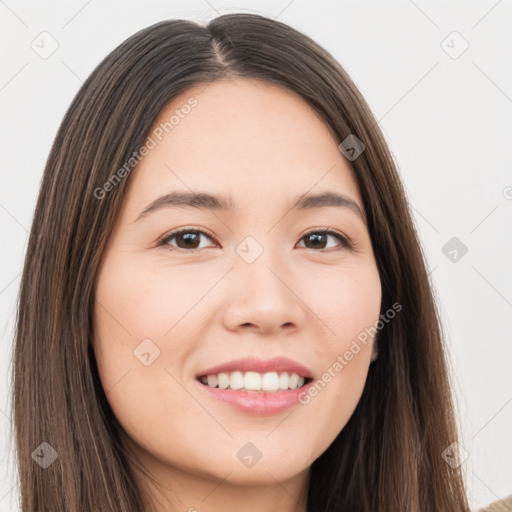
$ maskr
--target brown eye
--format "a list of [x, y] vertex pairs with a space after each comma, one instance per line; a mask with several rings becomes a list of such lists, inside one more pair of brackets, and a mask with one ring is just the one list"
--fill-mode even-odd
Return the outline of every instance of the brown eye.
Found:
[[310, 249], [329, 249], [333, 247], [333, 245], [327, 246], [329, 237], [335, 238], [339, 241], [341, 246], [344, 248], [350, 249], [352, 246], [348, 239], [342, 235], [334, 231], [330, 230], [323, 230], [319, 231], [314, 231], [307, 234], [303, 236], [302, 240], [306, 240], [305, 244], [306, 248]]
[[[185, 228], [174, 232], [162, 239], [159, 245], [188, 252], [195, 252], [207, 247], [200, 247], [201, 241], [201, 237], [207, 238], [211, 240], [215, 240], [213, 236], [206, 231], [188, 228]], [[338, 247], [348, 249], [352, 249], [352, 243], [348, 238], [333, 230], [326, 229], [309, 232], [300, 239], [305, 241], [304, 247], [308, 249], [316, 249], [321, 250], [330, 249], [337, 246], [329, 243], [329, 239], [337, 239], [339, 242]]]
[[[188, 228], [174, 232], [167, 236], [162, 240], [161, 245], [166, 245], [189, 252], [193, 252], [200, 249], [201, 235], [212, 240], [212, 236], [201, 230], [190, 229]], [[170, 243], [171, 240], [175, 240], [176, 246]]]

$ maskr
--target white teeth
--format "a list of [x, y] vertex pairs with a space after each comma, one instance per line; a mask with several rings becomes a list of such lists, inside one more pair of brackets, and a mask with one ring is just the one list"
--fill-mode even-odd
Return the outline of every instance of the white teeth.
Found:
[[288, 373], [284, 372], [286, 373], [281, 373], [279, 377], [279, 387], [281, 390], [285, 390], [288, 389], [288, 385], [289, 379]]
[[244, 376], [244, 386], [246, 390], [261, 390], [261, 385], [262, 379], [261, 374], [260, 374], [256, 372], [247, 372]]
[[201, 378], [201, 382], [215, 388], [248, 391], [277, 391], [282, 390], [295, 389], [303, 386], [305, 382], [305, 378], [295, 373], [281, 372], [282, 373], [272, 372], [268, 372], [263, 374], [251, 371], [243, 373], [239, 371], [235, 371], [230, 373], [220, 373], [217, 375], [210, 375]]
[[261, 385], [261, 389], [265, 391], [271, 391], [278, 390], [279, 388], [279, 378], [277, 373], [275, 372], [269, 372], [271, 373], [267, 373], [263, 374]]
[[226, 389], [229, 385], [230, 382], [229, 375], [225, 373], [221, 373], [219, 374], [218, 375], [218, 385], [220, 389]]
[[244, 387], [244, 377], [242, 373], [238, 371], [236, 371], [231, 373], [229, 384], [230, 389], [236, 390], [241, 389]]

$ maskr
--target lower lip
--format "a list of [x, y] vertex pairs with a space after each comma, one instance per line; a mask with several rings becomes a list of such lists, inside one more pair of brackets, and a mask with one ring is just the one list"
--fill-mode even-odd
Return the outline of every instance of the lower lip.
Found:
[[292, 390], [270, 392], [246, 391], [213, 388], [201, 383], [200, 381], [196, 381], [205, 393], [211, 397], [217, 400], [225, 403], [240, 411], [256, 415], [266, 416], [279, 413], [299, 404], [299, 395], [307, 392], [313, 381], [299, 388]]

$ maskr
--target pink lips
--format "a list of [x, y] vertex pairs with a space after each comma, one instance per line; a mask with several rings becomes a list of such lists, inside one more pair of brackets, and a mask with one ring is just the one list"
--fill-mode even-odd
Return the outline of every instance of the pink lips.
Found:
[[312, 378], [313, 375], [310, 369], [295, 361], [285, 357], [276, 357], [268, 360], [264, 360], [254, 357], [248, 357], [232, 361], [209, 368], [197, 374], [196, 378], [203, 376], [218, 374], [222, 372], [229, 373], [235, 371], [239, 371], [243, 372], [253, 371], [261, 373], [272, 372], [293, 372], [306, 378]]
[[265, 416], [279, 413], [299, 403], [299, 396], [307, 396], [307, 391], [314, 381], [309, 382], [300, 388], [285, 391], [271, 392], [246, 391], [212, 388], [197, 381], [202, 390], [208, 395], [213, 398], [227, 404], [240, 411], [255, 415]]
[[[255, 415], [265, 416], [279, 413], [299, 403], [299, 396], [307, 392], [308, 388], [313, 384], [312, 380], [299, 388], [273, 392], [247, 391], [213, 388], [206, 385], [197, 380], [199, 386], [208, 396], [226, 404], [240, 411]], [[247, 372], [252, 371], [263, 373], [274, 371], [279, 372], [293, 372], [311, 380], [313, 375], [311, 370], [303, 365], [285, 357], [278, 357], [267, 360], [263, 360], [253, 357], [231, 361], [227, 363], [215, 366], [205, 370], [196, 375], [196, 379], [204, 376], [217, 374], [222, 372], [229, 373], [235, 371]]]

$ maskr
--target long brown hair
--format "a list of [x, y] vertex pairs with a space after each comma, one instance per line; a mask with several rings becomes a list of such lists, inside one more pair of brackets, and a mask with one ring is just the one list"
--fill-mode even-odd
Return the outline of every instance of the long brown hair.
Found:
[[[94, 280], [102, 253], [120, 208], [129, 172], [118, 172], [144, 143], [156, 117], [167, 103], [193, 85], [233, 77], [257, 78], [286, 87], [304, 98], [322, 117], [341, 142], [355, 134], [366, 148], [351, 164], [360, 189], [382, 285], [382, 312], [398, 302], [404, 309], [378, 334], [379, 358], [371, 365], [362, 397], [349, 421], [330, 446], [311, 466], [307, 512], [362, 511], [465, 512], [469, 511], [461, 466], [446, 463], [442, 455], [446, 448], [457, 441], [458, 435], [441, 323], [425, 262], [401, 181], [382, 133], [364, 98], [339, 63], [309, 37], [281, 22], [258, 15], [237, 13], [220, 16], [205, 25], [185, 20], [166, 20], [141, 30], [122, 43], [99, 64], [80, 89], [64, 117], [47, 160], [33, 220], [18, 301], [13, 369], [13, 407], [21, 508], [24, 512], [63, 511], [143, 512], [144, 502], [127, 463], [129, 457], [117, 439], [119, 426], [102, 389], [91, 344], [93, 337]], [[47, 462], [36, 464], [38, 456]]]

